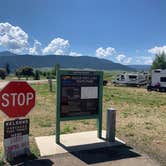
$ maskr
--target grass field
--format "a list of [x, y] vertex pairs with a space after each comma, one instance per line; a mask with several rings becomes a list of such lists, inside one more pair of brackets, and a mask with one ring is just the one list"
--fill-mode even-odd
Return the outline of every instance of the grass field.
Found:
[[[105, 129], [106, 121], [106, 109], [109, 107], [113, 107], [117, 109], [117, 137], [123, 140], [130, 146], [134, 147], [140, 151], [149, 154], [153, 158], [159, 161], [163, 166], [166, 165], [166, 159], [165, 161], [166, 153], [166, 134], [166, 93], [148, 92], [147, 93], [146, 89], [141, 88], [119, 87], [115, 87], [110, 84], [104, 88], [103, 107], [103, 129]], [[51, 135], [55, 134], [55, 86], [54, 88], [54, 92], [49, 92], [48, 84], [45, 83], [41, 84], [32, 85], [36, 92], [37, 97], [36, 106], [33, 111], [29, 114], [30, 122], [30, 143], [31, 151], [37, 156], [39, 156], [39, 152], [36, 146], [34, 137], [38, 136]], [[61, 122], [61, 133], [79, 132], [81, 131], [96, 130], [96, 120], [82, 120], [80, 121]], [[2, 143], [3, 137], [3, 119], [0, 115], [0, 140]], [[2, 157], [2, 145], [0, 151]]]

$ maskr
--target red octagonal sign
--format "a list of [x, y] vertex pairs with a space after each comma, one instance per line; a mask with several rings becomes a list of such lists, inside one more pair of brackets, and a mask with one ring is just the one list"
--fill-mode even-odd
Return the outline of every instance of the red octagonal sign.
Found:
[[0, 110], [2, 110], [8, 117], [12, 118], [17, 117], [21, 117], [26, 116], [35, 105], [35, 92], [30, 85], [26, 82], [16, 81], [12, 81], [7, 84], [0, 93]]

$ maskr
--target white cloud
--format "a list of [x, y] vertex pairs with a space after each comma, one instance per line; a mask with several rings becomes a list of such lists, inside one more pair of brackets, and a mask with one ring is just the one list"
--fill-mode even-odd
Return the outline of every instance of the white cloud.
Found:
[[147, 65], [151, 65], [153, 61], [153, 57], [149, 56], [145, 56], [131, 57], [127, 57], [127, 56], [123, 54], [120, 54], [116, 56], [116, 60], [120, 63], [121, 63], [125, 65], [132, 64]]
[[29, 54], [36, 55], [42, 55], [42, 51], [41, 44], [37, 39], [36, 41], [35, 39], [34, 44], [32, 48], [29, 48]]
[[27, 33], [22, 30], [19, 26], [14, 26], [7, 22], [5, 23], [0, 23], [0, 46], [1, 46], [10, 51], [16, 53], [26, 53], [26, 52], [34, 55], [38, 55], [45, 54], [43, 55], [52, 54], [60, 55], [69, 54], [68, 49], [70, 46], [69, 41], [61, 38], [56, 38], [51, 41], [48, 45], [48, 46], [43, 49], [41, 47], [41, 43], [37, 40], [34, 41], [34, 43], [33, 47], [30, 47], [30, 45], [28, 41], [29, 38]]
[[132, 57], [129, 57], [125, 59], [123, 63], [127, 65], [128, 64], [130, 64], [133, 59]]
[[151, 65], [153, 61], [153, 57], [149, 56], [139, 56], [141, 57], [137, 57], [135, 60], [136, 64], [149, 65]]
[[[38, 40], [34, 40], [34, 46], [30, 47], [28, 34], [22, 30], [19, 26], [14, 26], [7, 22], [5, 23], [0, 23], [0, 46], [1, 46], [10, 51], [16, 53], [27, 53], [27, 52], [34, 55], [44, 55], [53, 54], [60, 55], [79, 56], [83, 56], [81, 55], [83, 54], [72, 51], [69, 52], [70, 46], [70, 45], [69, 41], [58, 37], [59, 38], [55, 38], [43, 49], [42, 50], [41, 44]], [[117, 55], [115, 48], [111, 47], [103, 48], [104, 47], [100, 47], [96, 49], [96, 56], [102, 58], [106, 58], [113, 55], [113, 59], [116, 59], [117, 62], [124, 64], [131, 64], [131, 62], [133, 62], [137, 64], [152, 64], [153, 60], [153, 56], [141, 56], [137, 57], [134, 59], [133, 57], [129, 57], [123, 54], [119, 54]], [[166, 54], [166, 46], [158, 47], [156, 45], [156, 47], [149, 49], [148, 52], [153, 54], [160, 53], [164, 51]]]
[[125, 58], [127, 57], [123, 54], [120, 54], [116, 56], [116, 60], [121, 63], [124, 59]]
[[82, 56], [82, 54], [81, 53], [73, 52], [72, 51], [68, 54], [71, 56]]
[[29, 44], [28, 41], [28, 34], [23, 31], [19, 26], [14, 26], [7, 22], [5, 23], [0, 23], [0, 45], [4, 47], [10, 51], [18, 53], [21, 53], [22, 51], [27, 49]]
[[109, 47], [105, 48], [105, 49], [101, 47], [97, 49], [96, 50], [96, 56], [100, 58], [104, 58], [115, 54], [116, 53], [115, 48]]
[[49, 54], [62, 55], [67, 54], [68, 50], [68, 49], [70, 46], [69, 41], [67, 40], [65, 40], [61, 38], [56, 38], [52, 40], [48, 45], [48, 46], [43, 49], [43, 54], [47, 55]]
[[163, 52], [166, 53], [166, 45], [160, 47], [156, 46], [150, 49], [148, 49], [148, 52], [154, 54], [159, 54]]
[[130, 64], [133, 58], [131, 57], [126, 57], [126, 55], [122, 54], [120, 54], [116, 56], [116, 60], [120, 63], [125, 64]]

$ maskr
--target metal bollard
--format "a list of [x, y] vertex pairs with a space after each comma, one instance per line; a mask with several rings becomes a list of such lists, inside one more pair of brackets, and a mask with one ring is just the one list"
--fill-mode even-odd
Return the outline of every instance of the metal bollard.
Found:
[[108, 108], [107, 111], [107, 117], [106, 132], [106, 140], [109, 142], [115, 142], [115, 137], [116, 123], [116, 110], [113, 108]]

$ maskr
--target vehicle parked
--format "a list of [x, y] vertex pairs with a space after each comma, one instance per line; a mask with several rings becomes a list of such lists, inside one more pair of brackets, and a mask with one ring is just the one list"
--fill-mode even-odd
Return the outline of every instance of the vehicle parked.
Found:
[[165, 92], [166, 90], [166, 68], [165, 70], [159, 69], [154, 69], [156, 70], [152, 70], [151, 75], [151, 80], [148, 86], [147, 85], [147, 90], [150, 91], [158, 91]]
[[148, 82], [148, 73], [126, 73], [125, 71], [125, 73], [117, 75], [116, 79], [113, 81], [114, 86], [115, 85], [121, 85], [136, 86], [142, 86], [147, 84]]

